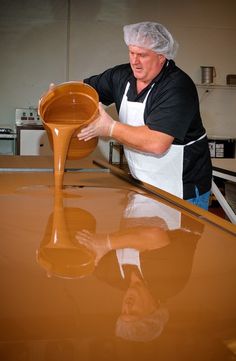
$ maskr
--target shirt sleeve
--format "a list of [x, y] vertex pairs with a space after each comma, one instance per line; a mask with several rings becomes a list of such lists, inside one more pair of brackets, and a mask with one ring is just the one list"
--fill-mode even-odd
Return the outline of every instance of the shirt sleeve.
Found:
[[115, 103], [117, 110], [119, 109], [125, 88], [126, 85], [132, 71], [129, 64], [121, 64], [109, 69], [98, 75], [95, 75], [88, 78], [84, 79], [84, 82], [95, 88], [99, 95], [99, 99], [103, 104], [107, 106]]
[[109, 69], [101, 74], [92, 76], [89, 78], [84, 79], [85, 83], [91, 86], [97, 91], [99, 95], [99, 99], [103, 104], [108, 106], [114, 102], [113, 92], [113, 88], [111, 74], [111, 70]]
[[[201, 124], [201, 119], [199, 109], [198, 96], [194, 86], [191, 84], [185, 84], [181, 86], [179, 85], [173, 84], [159, 91], [154, 92], [150, 94], [149, 105], [146, 113], [145, 111], [145, 123], [150, 129], [162, 132], [170, 135], [177, 139], [181, 143], [186, 140], [186, 142], [192, 140], [196, 137], [200, 136], [203, 132]], [[199, 134], [195, 134], [198, 128]]]

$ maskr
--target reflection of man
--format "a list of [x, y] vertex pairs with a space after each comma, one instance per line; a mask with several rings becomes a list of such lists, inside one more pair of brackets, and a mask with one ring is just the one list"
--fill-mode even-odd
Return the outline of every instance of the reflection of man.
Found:
[[[96, 235], [86, 231], [78, 232], [76, 238], [81, 243], [97, 254], [97, 266], [94, 272], [96, 276], [114, 286], [125, 290], [121, 314], [117, 320], [116, 331], [117, 336], [134, 341], [150, 341], [160, 335], [168, 319], [168, 311], [165, 305], [168, 298], [172, 297], [184, 287], [190, 275], [197, 241], [202, 233], [201, 224], [193, 219], [182, 217], [180, 213], [148, 197], [131, 193], [121, 224], [120, 230], [109, 235]], [[160, 218], [157, 214], [161, 214], [164, 218]]]
[[[127, 340], [140, 341], [150, 341], [158, 337], [161, 333], [168, 318], [168, 310], [162, 305], [160, 300], [154, 298], [142, 273], [142, 268], [140, 261], [145, 250], [152, 250], [167, 246], [169, 242], [166, 231], [158, 227], [142, 227], [136, 226], [121, 232], [117, 232], [112, 235], [112, 241], [107, 241], [106, 237], [101, 235], [97, 236], [87, 231], [77, 232], [77, 239], [84, 245], [85, 245], [97, 255], [96, 262], [97, 267], [94, 272], [97, 277], [101, 278], [114, 286], [121, 287], [125, 292], [122, 303], [122, 308], [121, 313], [117, 320], [116, 327], [116, 335]], [[125, 248], [120, 248], [122, 243]], [[126, 248], [130, 245], [133, 248]], [[114, 275], [116, 279], [113, 279]]]
[[[127, 340], [140, 341], [150, 341], [158, 337], [162, 332], [166, 322], [168, 321], [168, 312], [167, 308], [163, 307], [160, 302], [155, 301], [137, 267], [131, 266], [130, 273], [130, 282], [123, 299], [121, 313], [117, 320], [116, 327], [116, 335]], [[126, 269], [127, 265], [123, 268]]]

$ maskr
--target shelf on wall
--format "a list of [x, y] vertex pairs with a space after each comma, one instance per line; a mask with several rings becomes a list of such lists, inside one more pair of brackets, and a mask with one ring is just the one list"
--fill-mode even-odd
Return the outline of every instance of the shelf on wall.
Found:
[[221, 89], [232, 90], [236, 90], [236, 85], [229, 85], [213, 84], [196, 84], [197, 88], [210, 89]]

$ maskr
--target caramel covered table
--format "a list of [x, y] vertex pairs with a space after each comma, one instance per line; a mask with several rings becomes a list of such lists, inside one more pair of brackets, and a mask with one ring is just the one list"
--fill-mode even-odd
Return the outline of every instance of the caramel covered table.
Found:
[[0, 161], [0, 204], [1, 226], [0, 271], [1, 287], [0, 330], [0, 360], [60, 361], [121, 360], [146, 360], [151, 361], [184, 360], [200, 360], [229, 361], [236, 360], [236, 227], [229, 222], [156, 188], [134, 180], [130, 175], [103, 161], [89, 159], [67, 162], [63, 190], [54, 192], [53, 161], [51, 157], [1, 156]]

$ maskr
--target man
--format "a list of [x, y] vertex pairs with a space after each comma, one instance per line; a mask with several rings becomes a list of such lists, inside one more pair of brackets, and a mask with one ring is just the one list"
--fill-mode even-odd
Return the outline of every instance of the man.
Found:
[[85, 79], [84, 82], [95, 88], [99, 95], [101, 103], [108, 105], [115, 103], [120, 122], [114, 121], [99, 104], [100, 114], [98, 118], [79, 133], [78, 138], [86, 141], [96, 136], [111, 137], [124, 145], [125, 154], [131, 173], [135, 178], [155, 186], [206, 209], [207, 210], [211, 186], [212, 169], [207, 137], [201, 120], [198, 97], [195, 85], [188, 75], [176, 66], [173, 60], [177, 51], [177, 44], [167, 29], [159, 23], [145, 22], [124, 26], [124, 38], [129, 50], [129, 56], [130, 64], [119, 65], [105, 71], [101, 74]]

